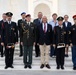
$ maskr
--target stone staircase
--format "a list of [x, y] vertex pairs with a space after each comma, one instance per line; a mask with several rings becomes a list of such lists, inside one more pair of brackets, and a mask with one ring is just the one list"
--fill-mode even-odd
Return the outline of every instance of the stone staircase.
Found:
[[[19, 57], [19, 45], [20, 44], [16, 45], [14, 55], [14, 61], [13, 66], [14, 64], [14, 69], [8, 68], [7, 70], [31, 70], [27, 68], [28, 69], [24, 69], [23, 58], [24, 57]], [[49, 70], [47, 68], [41, 69], [40, 68], [40, 57], [36, 58], [35, 55], [35, 51], [33, 49], [33, 59], [32, 70]], [[69, 57], [67, 58], [65, 58], [65, 67], [64, 71], [73, 71], [72, 68], [73, 63], [72, 65], [71, 51], [71, 48], [69, 48]], [[49, 61], [51, 68], [50, 72], [51, 71], [57, 71], [56, 68], [56, 63], [55, 58], [51, 58], [50, 56], [50, 63]], [[0, 56], [0, 70], [5, 70], [4, 68], [5, 66], [5, 60], [4, 62], [5, 58], [6, 57], [1, 58]]]

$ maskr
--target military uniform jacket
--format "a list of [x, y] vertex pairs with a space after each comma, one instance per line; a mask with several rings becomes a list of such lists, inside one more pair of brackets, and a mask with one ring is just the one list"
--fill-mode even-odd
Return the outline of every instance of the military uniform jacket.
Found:
[[21, 31], [21, 41], [22, 41], [24, 46], [33, 46], [34, 41], [35, 43], [36, 37], [36, 28], [34, 23], [30, 22], [29, 26], [27, 23], [23, 23]]
[[[6, 43], [5, 44], [5, 45], [9, 43], [14, 43], [18, 42], [18, 32], [17, 27], [15, 22], [11, 22], [11, 24], [7, 24], [9, 23], [7, 21], [6, 24], [4, 26], [4, 34], [2, 34], [2, 42]], [[3, 33], [3, 28], [2, 31]], [[3, 40], [3, 38], [4, 38], [4, 39]]]
[[71, 28], [71, 36], [70, 41], [71, 39], [70, 43], [73, 43], [71, 44], [76, 45], [76, 25], [74, 24]]
[[[70, 29], [71, 31], [71, 26], [72, 26], [71, 22], [67, 22], [67, 28], [64, 21], [63, 23], [64, 28], [65, 26], [66, 34], [66, 42], [68, 40], [69, 44], [70, 44], [70, 42], [71, 32]], [[68, 39], [67, 38], [68, 36]]]
[[18, 25], [19, 35], [21, 39], [21, 31], [22, 23], [25, 23], [26, 21], [27, 20], [23, 21], [21, 18], [19, 21], [18, 19]]
[[66, 30], [63, 26], [62, 28], [58, 26], [57, 25], [54, 29], [53, 42], [53, 44], [59, 45], [57, 44], [61, 43], [68, 44], [68, 40], [65, 40], [68, 39], [68, 37], [66, 38]]

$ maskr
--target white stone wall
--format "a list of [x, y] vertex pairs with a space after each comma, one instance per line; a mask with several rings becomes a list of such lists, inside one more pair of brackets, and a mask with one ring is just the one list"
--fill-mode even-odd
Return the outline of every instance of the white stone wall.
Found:
[[1, 9], [0, 14], [0, 18], [1, 20], [2, 13], [9, 11], [11, 11], [14, 15], [13, 16], [13, 20], [16, 21], [21, 18], [20, 14], [25, 11], [27, 14], [28, 10], [28, 0], [0, 0], [0, 11]]
[[58, 5], [58, 11], [59, 15], [60, 15], [64, 16], [65, 14], [69, 15], [69, 22], [70, 20], [73, 24], [73, 21], [72, 16], [76, 14], [76, 0], [59, 0]]
[[76, 0], [0, 0], [0, 19], [2, 19], [2, 13], [9, 11], [13, 12], [14, 16], [13, 15], [13, 20], [16, 21], [21, 18], [20, 13], [21, 15], [21, 12], [25, 11], [26, 13], [30, 13], [31, 14], [33, 19], [34, 19], [34, 15], [35, 11], [34, 10], [38, 4], [44, 3], [44, 4], [48, 5], [49, 9], [50, 7], [50, 14], [49, 12], [50, 16], [51, 19], [51, 14], [56, 12], [56, 14], [57, 12], [59, 16], [60, 15], [65, 16], [63, 15], [68, 14], [70, 18], [69, 17], [70, 22], [71, 20], [73, 24], [72, 16], [75, 14], [76, 14]]

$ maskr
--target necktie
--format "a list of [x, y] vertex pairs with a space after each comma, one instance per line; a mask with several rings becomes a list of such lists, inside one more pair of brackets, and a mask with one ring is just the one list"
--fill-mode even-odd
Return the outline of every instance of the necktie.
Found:
[[44, 33], [46, 33], [46, 24], [44, 22]]

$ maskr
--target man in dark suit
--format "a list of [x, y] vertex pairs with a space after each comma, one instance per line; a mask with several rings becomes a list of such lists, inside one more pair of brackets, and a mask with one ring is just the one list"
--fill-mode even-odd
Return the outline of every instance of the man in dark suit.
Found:
[[[42, 21], [42, 16], [43, 16], [42, 12], [38, 12], [38, 18], [33, 21], [37, 28], [39, 25], [41, 25]], [[40, 56], [40, 50], [38, 45], [37, 44], [36, 42], [35, 49], [36, 57]]]
[[[71, 22], [68, 21], [69, 16], [67, 15], [64, 16], [64, 22], [63, 22], [63, 25], [65, 28], [67, 33], [66, 35], [69, 35], [70, 38], [70, 30], [72, 25]], [[69, 45], [65, 48], [65, 57], [68, 57], [68, 49], [69, 49]], [[66, 36], [66, 38], [68, 37]], [[70, 41], [69, 38], [68, 39]], [[67, 39], [66, 39], [67, 40]]]
[[24, 22], [26, 22], [25, 16], [26, 18], [26, 14], [27, 13], [23, 12], [21, 14], [22, 19], [18, 20], [18, 27], [19, 31], [20, 43], [20, 56], [19, 54], [20, 57], [23, 56], [23, 48], [21, 44], [21, 29], [22, 25], [20, 25]]
[[25, 64], [24, 68], [28, 68], [27, 67], [31, 69], [32, 67], [31, 68], [32, 62], [32, 57], [33, 45], [35, 44], [35, 40], [36, 34], [35, 35], [36, 30], [35, 32], [36, 29], [34, 23], [31, 22], [31, 15], [29, 14], [26, 15], [26, 21], [27, 19], [26, 23], [22, 23], [22, 27], [21, 36], [21, 42], [22, 40], [21, 44], [22, 44], [24, 48], [24, 52], [23, 56], [24, 66]]
[[[3, 33], [1, 34], [4, 34], [4, 25], [6, 22], [6, 13], [3, 13], [2, 18], [4, 18], [0, 21], [0, 25], [1, 29], [0, 30], [2, 29], [3, 29]], [[3, 50], [3, 46], [0, 45], [1, 55], [1, 57], [3, 57], [4, 51]], [[1, 43], [1, 38], [0, 41]], [[0, 32], [1, 32], [2, 31], [0, 31]]]
[[50, 69], [49, 60], [49, 56], [50, 46], [52, 43], [52, 26], [51, 25], [47, 23], [47, 17], [45, 16], [43, 16], [42, 20], [42, 24], [38, 26], [37, 33], [37, 44], [38, 44], [40, 48], [41, 60], [41, 66], [40, 67], [41, 69], [44, 68], [45, 65], [48, 69]]
[[76, 15], [73, 16], [74, 24], [71, 28], [71, 40], [70, 45], [72, 49], [72, 58], [73, 66], [73, 70], [76, 70]]
[[[4, 34], [0, 35], [2, 36], [2, 40], [1, 45], [4, 46], [5, 46], [5, 65], [6, 63], [5, 69], [7, 69], [9, 67], [14, 68], [13, 65], [13, 58], [15, 45], [16, 44], [18, 43], [18, 35], [17, 26], [15, 22], [11, 21], [13, 14], [10, 12], [8, 12], [6, 13], [7, 17], [7, 21], [5, 25], [4, 26]], [[2, 28], [2, 32], [3, 34], [3, 30]]]
[[[61, 69], [64, 69], [64, 62], [65, 50], [65, 46], [68, 45], [68, 41], [66, 39], [66, 31], [64, 26], [63, 25], [63, 20], [64, 18], [60, 16], [60, 17], [57, 18], [58, 22], [58, 26], [55, 27], [54, 30], [53, 42], [54, 46], [53, 44], [54, 48], [56, 47], [57, 48], [56, 51], [56, 59], [57, 69], [60, 69], [61, 66]], [[68, 38], [68, 37], [67, 36], [67, 38]]]

